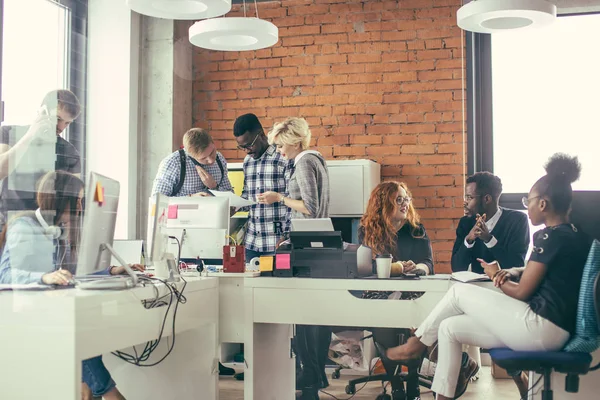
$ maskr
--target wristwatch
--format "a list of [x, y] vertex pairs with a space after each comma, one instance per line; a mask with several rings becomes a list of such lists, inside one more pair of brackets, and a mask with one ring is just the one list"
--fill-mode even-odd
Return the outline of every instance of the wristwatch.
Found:
[[285, 196], [282, 194], [280, 194], [279, 202], [285, 205], [284, 198], [285, 200]]

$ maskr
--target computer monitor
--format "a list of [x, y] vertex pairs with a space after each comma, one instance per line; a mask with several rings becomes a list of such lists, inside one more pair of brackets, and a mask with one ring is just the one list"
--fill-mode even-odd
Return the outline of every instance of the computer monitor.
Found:
[[85, 194], [86, 199], [83, 217], [82, 232], [77, 265], [76, 275], [81, 276], [104, 270], [110, 267], [112, 257], [111, 250], [107, 249], [105, 245], [112, 246], [114, 236], [117, 214], [120, 189], [119, 182], [91, 171], [89, 178], [87, 190]]
[[[181, 259], [185, 261], [192, 261], [198, 259], [203, 260], [205, 264], [222, 264], [223, 254], [223, 246], [228, 243], [230, 212], [229, 201], [228, 197], [173, 197], [169, 199], [167, 226], [166, 230], [169, 235], [178, 238], [181, 242]], [[176, 240], [170, 239], [167, 249], [169, 253], [178, 254], [178, 244]]]
[[168, 242], [168, 234], [166, 230], [169, 204], [169, 197], [160, 193], [158, 193], [150, 198], [149, 205], [149, 214], [148, 237], [147, 243], [150, 250], [146, 261], [146, 265], [152, 265], [157, 262], [164, 260], [165, 254], [167, 250]]

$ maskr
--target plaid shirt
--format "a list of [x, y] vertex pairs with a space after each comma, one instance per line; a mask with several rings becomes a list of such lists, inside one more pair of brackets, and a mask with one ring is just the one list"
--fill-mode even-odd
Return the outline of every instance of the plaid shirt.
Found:
[[[152, 194], [161, 193], [167, 196], [171, 196], [173, 191], [180, 179], [181, 165], [179, 152], [177, 151], [163, 159], [161, 163], [153, 184]], [[186, 173], [184, 182], [179, 192], [174, 196], [181, 197], [207, 191], [208, 187], [202, 182], [193, 162], [189, 157], [186, 157]], [[233, 191], [232, 187], [227, 174], [227, 162], [221, 153], [217, 151], [217, 156], [223, 165], [224, 174], [222, 174], [217, 162], [210, 165], [202, 165], [202, 168], [213, 177], [217, 184], [216, 190], [221, 191]]]
[[[254, 159], [247, 155], [243, 163], [244, 177], [245, 175], [242, 197], [256, 202], [256, 196], [267, 191], [273, 191], [287, 195], [287, 187], [293, 168], [291, 163], [286, 160], [276, 151], [275, 146], [271, 145], [259, 159]], [[275, 252], [276, 244], [289, 229], [290, 221], [290, 212], [288, 208], [279, 202], [270, 205], [258, 204], [249, 207], [249, 215], [247, 229], [245, 237], [245, 249], [261, 252]]]

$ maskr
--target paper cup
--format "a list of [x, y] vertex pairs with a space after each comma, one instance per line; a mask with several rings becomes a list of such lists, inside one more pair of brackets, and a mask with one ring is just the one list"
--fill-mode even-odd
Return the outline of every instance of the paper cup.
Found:
[[390, 278], [391, 274], [391, 267], [392, 261], [391, 257], [383, 257], [379, 258], [380, 257], [376, 258], [376, 265], [377, 275], [379, 279], [386, 279]]

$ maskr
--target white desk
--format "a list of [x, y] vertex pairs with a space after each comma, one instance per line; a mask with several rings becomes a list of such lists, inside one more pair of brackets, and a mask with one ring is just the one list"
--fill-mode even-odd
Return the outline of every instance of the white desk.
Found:
[[[0, 399], [46, 399], [77, 400], [81, 398], [81, 361], [104, 353], [104, 361], [125, 397], [132, 399], [218, 399], [216, 358], [218, 331], [218, 281], [213, 278], [186, 278], [188, 284], [184, 293], [188, 303], [179, 305], [175, 333], [176, 342], [173, 352], [161, 363], [154, 367], [142, 368], [130, 365], [107, 353], [119, 349], [130, 352], [130, 346], [156, 339], [166, 309], [162, 307], [146, 310], [141, 303], [141, 299], [154, 299], [155, 293], [151, 287], [141, 287], [124, 291], [86, 291], [70, 289], [36, 292], [0, 292], [0, 376], [5, 378], [0, 386]], [[172, 306], [160, 344], [151, 360], [157, 360], [166, 353], [167, 344], [173, 341], [172, 332]]]
[[[245, 357], [247, 365], [244, 383], [244, 400], [284, 400], [294, 398], [295, 389], [295, 364], [291, 354], [290, 340], [293, 335], [293, 324], [347, 326], [385, 327], [390, 328], [418, 326], [447, 291], [451, 284], [449, 280], [428, 280], [325, 279], [278, 278], [258, 278], [245, 280]], [[350, 294], [348, 290], [372, 290], [426, 292], [420, 298], [413, 300], [376, 300], [360, 299]]]

